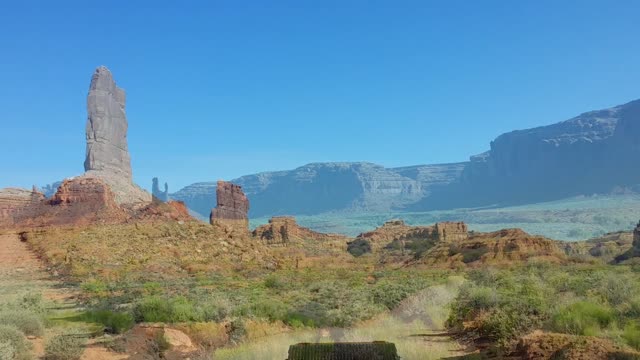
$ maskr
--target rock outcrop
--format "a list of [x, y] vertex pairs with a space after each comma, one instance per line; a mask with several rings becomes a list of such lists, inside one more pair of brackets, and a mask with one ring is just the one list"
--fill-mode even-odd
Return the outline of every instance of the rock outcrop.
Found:
[[406, 224], [401, 220], [391, 220], [386, 222], [381, 226], [372, 231], [363, 233], [357, 236], [356, 240], [365, 240], [370, 243], [372, 250], [375, 251], [385, 248], [390, 248], [404, 250], [416, 250], [423, 251], [431, 247], [437, 242], [449, 242], [466, 240], [468, 237], [467, 225], [462, 222], [443, 222], [428, 226], [410, 226]]
[[240, 229], [248, 231], [248, 218], [249, 202], [243, 191], [241, 186], [225, 181], [217, 181], [216, 202], [217, 206], [211, 210], [210, 219], [210, 224], [221, 224], [236, 229]]
[[33, 190], [29, 190], [18, 188], [10, 188], [0, 189], [0, 227], [5, 226], [12, 226], [15, 222], [15, 217], [20, 215], [22, 213], [27, 212], [33, 207], [41, 203], [44, 199], [44, 195], [36, 190], [34, 186]]
[[13, 216], [14, 226], [24, 228], [69, 225], [87, 225], [97, 223], [116, 223], [126, 221], [129, 217], [124, 209], [120, 208], [115, 201], [115, 197], [110, 188], [101, 179], [82, 176], [64, 180], [54, 195], [48, 200], [43, 197], [38, 201], [32, 201], [30, 205]]
[[294, 217], [284, 216], [272, 217], [267, 224], [259, 226], [253, 231], [252, 235], [256, 238], [268, 245], [275, 246], [286, 246], [293, 243], [298, 243], [306, 240], [316, 242], [323, 242], [336, 241], [344, 243], [349, 239], [345, 236], [333, 234], [327, 234], [316, 232], [298, 225]]
[[462, 241], [468, 239], [468, 230], [467, 225], [463, 222], [440, 222], [435, 224], [435, 230], [437, 234], [437, 239], [440, 241]]
[[85, 169], [87, 177], [99, 177], [110, 187], [115, 195], [117, 204], [141, 203], [151, 201], [151, 196], [132, 182], [132, 173], [127, 142], [127, 133], [128, 125], [125, 110], [125, 91], [117, 86], [110, 71], [105, 66], [100, 66], [95, 71], [92, 78], [87, 99], [86, 148]]
[[567, 257], [559, 242], [541, 236], [531, 235], [519, 229], [505, 229], [494, 232], [486, 233], [474, 233], [466, 239], [443, 242], [437, 242], [434, 246], [418, 256], [416, 261], [431, 265], [458, 266], [462, 265], [477, 266], [483, 266], [487, 264], [505, 264], [520, 263], [533, 260], [533, 259], [557, 263], [566, 262]]

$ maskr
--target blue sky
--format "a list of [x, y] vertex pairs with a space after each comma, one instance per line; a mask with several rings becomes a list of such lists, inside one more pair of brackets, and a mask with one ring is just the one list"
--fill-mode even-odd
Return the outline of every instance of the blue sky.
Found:
[[557, 122], [586, 111], [620, 104], [640, 97], [640, 1], [302, 1], [3, 1], [0, 5], [0, 187], [42, 184], [82, 173], [85, 147], [86, 96], [92, 71], [99, 65], [107, 65], [126, 92], [130, 147], [135, 181], [148, 188], [154, 175], [169, 183], [171, 192], [193, 182], [226, 179], [261, 171], [289, 169], [314, 161], [369, 161], [389, 166], [462, 161], [489, 148], [489, 142], [502, 132]]

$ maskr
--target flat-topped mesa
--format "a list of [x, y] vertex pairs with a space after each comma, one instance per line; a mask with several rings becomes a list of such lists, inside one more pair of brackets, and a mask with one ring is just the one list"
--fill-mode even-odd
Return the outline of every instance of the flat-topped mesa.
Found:
[[216, 208], [212, 209], [210, 216], [210, 224], [218, 224], [240, 230], [244, 230], [248, 231], [248, 218], [249, 202], [243, 191], [241, 186], [225, 181], [218, 181], [216, 192]]
[[127, 131], [128, 125], [125, 113], [125, 91], [117, 86], [110, 71], [105, 66], [99, 66], [93, 74], [87, 99], [87, 109], [88, 115], [86, 127], [86, 138], [87, 142], [86, 157], [84, 165], [86, 171], [92, 170], [110, 172], [131, 179], [132, 174], [127, 142]]
[[125, 91], [117, 86], [110, 71], [105, 66], [100, 66], [95, 71], [92, 77], [87, 100], [86, 145], [86, 156], [84, 164], [85, 172], [85, 177], [98, 177], [109, 186], [115, 195], [115, 201], [119, 204], [145, 203], [151, 201], [151, 195], [132, 182], [132, 173], [127, 142], [127, 136], [128, 124], [125, 112]]

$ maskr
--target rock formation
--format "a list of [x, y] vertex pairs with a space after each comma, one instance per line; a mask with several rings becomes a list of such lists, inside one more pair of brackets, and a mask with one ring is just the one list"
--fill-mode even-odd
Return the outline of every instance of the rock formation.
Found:
[[437, 242], [448, 242], [466, 240], [468, 237], [467, 225], [462, 222], [443, 222], [428, 226], [410, 226], [406, 224], [401, 220], [391, 220], [386, 222], [381, 226], [372, 231], [363, 233], [357, 236], [357, 239], [367, 240], [370, 244], [373, 251], [379, 250], [383, 248], [396, 248], [402, 250], [414, 250], [418, 248], [424, 250], [431, 247]]
[[110, 186], [116, 197], [116, 203], [121, 204], [147, 202], [151, 201], [151, 195], [132, 183], [132, 174], [127, 142], [127, 133], [128, 125], [125, 113], [125, 91], [117, 86], [110, 71], [105, 66], [100, 66], [95, 71], [92, 77], [87, 100], [87, 110], [88, 114], [86, 126], [86, 157], [84, 165], [87, 177], [97, 177]]
[[19, 188], [10, 188], [0, 189], [0, 226], [12, 226], [15, 222], [15, 217], [35, 206], [44, 200], [44, 195], [36, 190], [35, 187], [31, 191]]
[[99, 171], [110, 172], [128, 179], [132, 179], [132, 174], [127, 142], [127, 131], [128, 125], [125, 113], [125, 91], [117, 86], [110, 71], [105, 66], [100, 66], [95, 71], [92, 77], [87, 102], [87, 109], [88, 115], [86, 129], [87, 148], [84, 166], [86, 171]]
[[284, 216], [278, 216], [270, 219], [268, 224], [262, 225], [258, 227], [253, 231], [252, 235], [268, 245], [277, 246], [286, 246], [290, 244], [307, 240], [317, 242], [321, 242], [336, 241], [344, 244], [349, 239], [343, 235], [327, 234], [316, 232], [298, 225], [294, 217]]
[[152, 178], [152, 192], [153, 200], [161, 201], [162, 202], [166, 202], [169, 200], [168, 189], [168, 185], [165, 181], [164, 187], [164, 191], [161, 191], [159, 187], [159, 182], [157, 177]]
[[466, 240], [468, 237], [468, 230], [467, 225], [463, 222], [440, 222], [435, 224], [435, 230], [437, 234], [437, 239], [441, 241], [450, 241], [448, 242]]
[[216, 199], [217, 207], [211, 210], [210, 219], [210, 224], [221, 224], [236, 229], [243, 229], [248, 231], [248, 218], [249, 202], [243, 191], [241, 186], [229, 182], [221, 181], [217, 182]]

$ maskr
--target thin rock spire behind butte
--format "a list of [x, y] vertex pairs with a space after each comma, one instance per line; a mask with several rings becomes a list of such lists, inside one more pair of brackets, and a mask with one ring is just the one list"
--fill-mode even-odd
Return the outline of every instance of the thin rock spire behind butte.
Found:
[[88, 114], [86, 126], [86, 157], [84, 165], [86, 171], [94, 170], [115, 173], [113, 174], [131, 179], [132, 174], [127, 142], [127, 131], [128, 125], [125, 110], [125, 91], [117, 86], [109, 69], [104, 66], [100, 66], [95, 71], [92, 77], [87, 102], [87, 110]]

